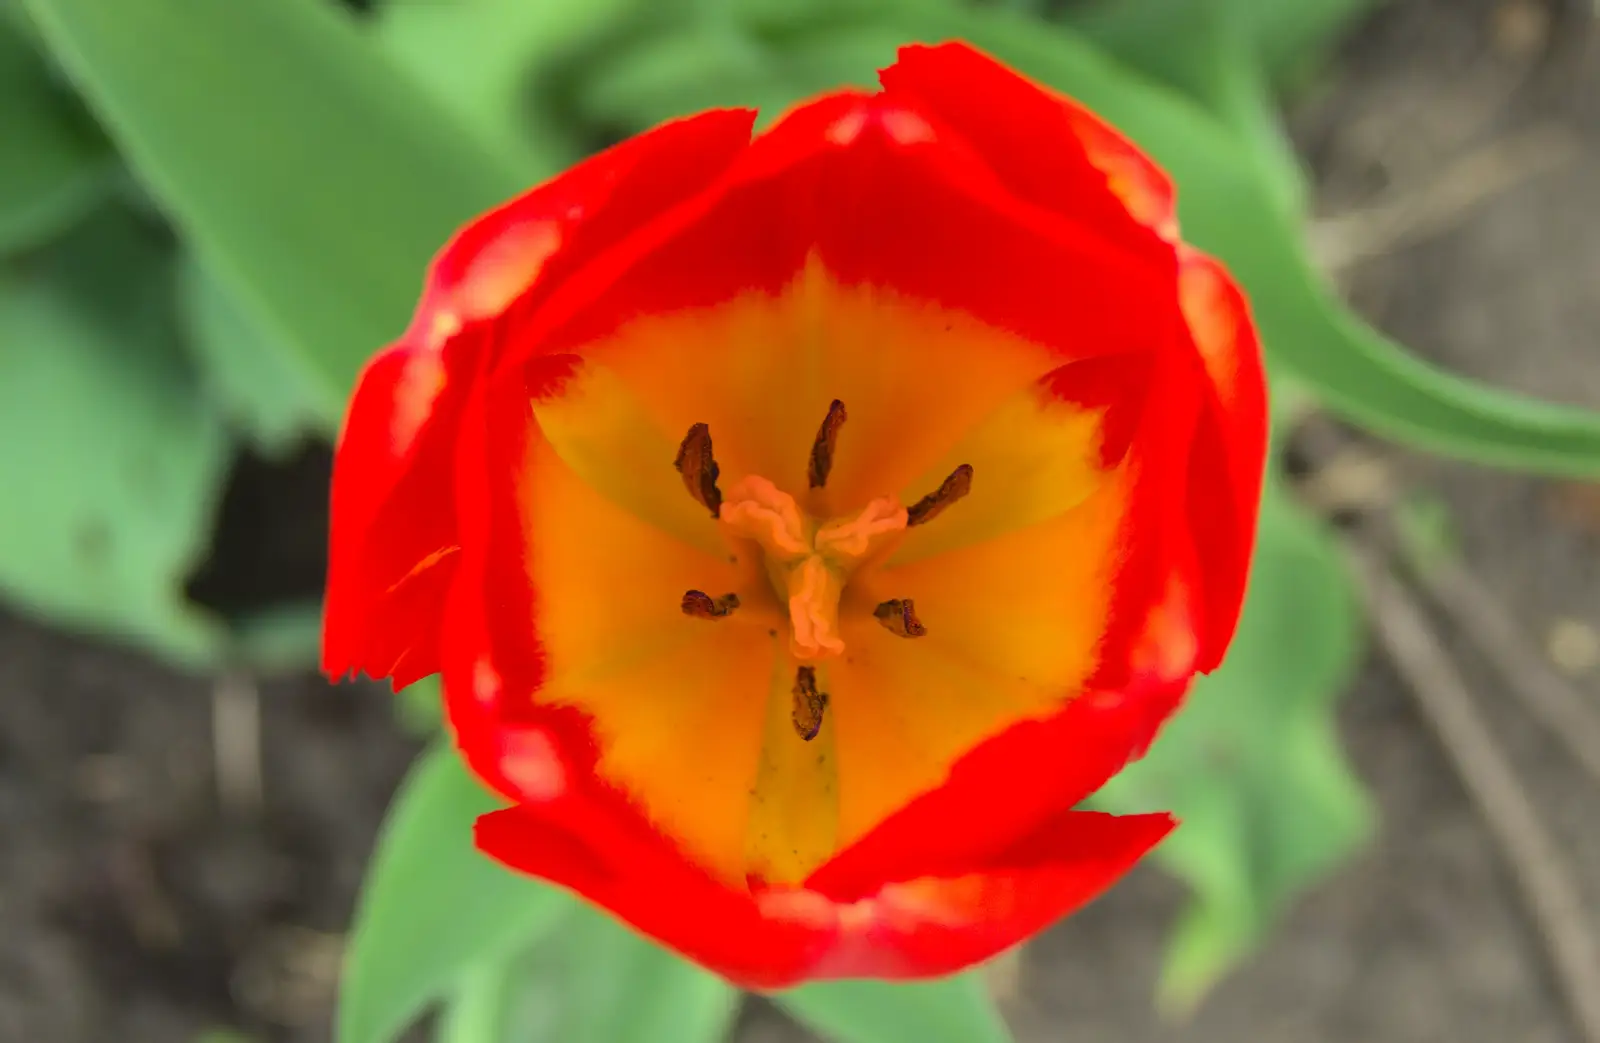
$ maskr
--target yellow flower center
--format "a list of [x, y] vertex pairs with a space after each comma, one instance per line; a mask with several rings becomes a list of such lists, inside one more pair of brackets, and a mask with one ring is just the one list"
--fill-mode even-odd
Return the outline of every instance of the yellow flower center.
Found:
[[[804, 511], [794, 497], [761, 475], [747, 475], [724, 493], [717, 484], [719, 474], [708, 424], [698, 423], [689, 428], [675, 462], [690, 495], [712, 511], [729, 538], [757, 544], [771, 588], [788, 613], [790, 651], [797, 664], [792, 720], [796, 731], [806, 742], [816, 737], [830, 696], [816, 688], [816, 663], [845, 653], [839, 622], [841, 600], [853, 574], [867, 562], [885, 557], [908, 527], [928, 521], [970, 490], [972, 468], [964, 463], [935, 491], [907, 510], [895, 495], [878, 496], [852, 515], [820, 519]], [[824, 487], [831, 471], [838, 435], [847, 415], [843, 402], [834, 400], [820, 428], [810, 454], [809, 483], [813, 491]], [[910, 599], [893, 599], [880, 603], [872, 614], [886, 627], [901, 637], [920, 637], [926, 632]], [[682, 611], [701, 619], [721, 619], [739, 607], [735, 593], [715, 598], [694, 588], [684, 593]]]
[[[959, 313], [836, 280], [818, 261], [781, 292], [641, 319], [587, 346], [569, 376], [531, 401], [536, 428], [516, 477], [523, 567], [533, 591], [540, 683], [535, 702], [582, 713], [593, 734], [597, 775], [637, 804], [652, 825], [723, 882], [797, 882], [914, 798], [941, 784], [958, 757], [1010, 725], [1058, 710], [1095, 667], [1134, 469], [1101, 461], [1101, 412], [1056, 393], [1063, 356]], [[899, 517], [882, 505], [904, 505], [901, 531], [874, 531]]]

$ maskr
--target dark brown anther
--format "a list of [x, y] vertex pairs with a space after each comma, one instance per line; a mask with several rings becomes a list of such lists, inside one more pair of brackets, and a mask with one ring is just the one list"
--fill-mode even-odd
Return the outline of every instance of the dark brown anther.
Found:
[[712, 442], [708, 424], [696, 422], [689, 430], [681, 444], [674, 462], [690, 495], [710, 511], [713, 518], [719, 518], [722, 496], [717, 484], [719, 468], [714, 458]]
[[797, 671], [795, 684], [793, 690], [792, 723], [801, 740], [810, 742], [819, 733], [829, 698], [828, 693], [818, 691], [817, 686], [815, 668], [810, 666], [800, 666]]
[[817, 489], [825, 486], [832, 466], [839, 430], [848, 417], [843, 402], [837, 399], [832, 402], [815, 438], [811, 452], [808, 474], [810, 488]]
[[719, 619], [729, 615], [740, 606], [740, 600], [736, 594], [730, 593], [714, 598], [702, 591], [691, 589], [684, 593], [681, 605], [684, 614], [700, 619]]
[[907, 526], [915, 526], [930, 521], [947, 508], [968, 494], [971, 488], [973, 469], [970, 464], [961, 464], [947, 477], [936, 491], [924, 497], [908, 509]]
[[912, 599], [893, 599], [881, 603], [874, 609], [874, 615], [885, 628], [898, 636], [912, 638], [924, 636], [927, 632], [925, 627], [917, 617]]

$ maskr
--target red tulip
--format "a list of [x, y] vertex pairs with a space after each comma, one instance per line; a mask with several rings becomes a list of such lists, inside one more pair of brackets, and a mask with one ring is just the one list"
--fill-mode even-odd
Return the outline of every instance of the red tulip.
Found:
[[800, 106], [751, 140], [753, 112], [719, 110], [664, 125], [604, 152], [466, 226], [435, 260], [412, 325], [364, 371], [337, 451], [324, 667], [409, 682], [442, 670], [449, 722], [466, 761], [510, 806], [478, 821], [477, 844], [495, 859], [579, 893], [661, 942], [741, 983], [762, 988], [842, 975], [906, 979], [955, 971], [1026, 938], [1107, 888], [1172, 828], [1164, 813], [1119, 817], [1073, 809], [1147, 746], [1196, 673], [1218, 665], [1234, 631], [1250, 559], [1267, 433], [1260, 353], [1244, 300], [1220, 264], [1179, 242], [1170, 183], [1146, 156], [1090, 113], [964, 46], [906, 47], [874, 93], [841, 90]]

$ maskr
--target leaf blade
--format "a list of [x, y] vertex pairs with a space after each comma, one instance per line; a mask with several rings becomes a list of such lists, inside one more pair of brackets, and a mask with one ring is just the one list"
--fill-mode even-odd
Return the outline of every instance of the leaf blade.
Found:
[[227, 4], [156, 0], [107, 5], [97, 0], [26, 0], [48, 44], [102, 119], [137, 174], [254, 318], [285, 333], [336, 394], [346, 393], [364, 359], [403, 328], [430, 258], [462, 222], [519, 190], [523, 182], [513, 162], [448, 117], [427, 93], [400, 74], [338, 9], [319, 0], [232, 0]]
[[496, 809], [495, 800], [470, 776], [448, 741], [438, 740], [420, 756], [395, 797], [371, 860], [353, 925], [337, 1015], [338, 1043], [388, 1043], [431, 1001], [441, 997], [486, 960], [501, 959], [553, 927], [568, 904], [564, 894], [496, 865], [475, 850], [470, 834], [476, 816]]
[[969, 973], [939, 980], [905, 983], [859, 980], [816, 982], [773, 994], [769, 997], [801, 1022], [836, 1043], [904, 1043], [905, 1039], [926, 1043], [1010, 1043], [1012, 1037], [988, 993], [980, 974]]

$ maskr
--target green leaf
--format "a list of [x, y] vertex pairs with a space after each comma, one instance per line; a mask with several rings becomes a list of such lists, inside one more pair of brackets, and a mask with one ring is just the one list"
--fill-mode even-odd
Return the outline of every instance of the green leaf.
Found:
[[51, 80], [50, 71], [18, 28], [0, 19], [0, 127], [4, 127], [4, 147], [0, 149], [0, 256], [35, 247], [64, 232], [106, 197], [113, 182], [116, 160], [108, 145], [89, 120]]
[[[1088, 8], [1071, 23], [1079, 34], [1126, 67], [1188, 96], [1224, 123], [1254, 150], [1254, 157], [1282, 206], [1297, 210], [1305, 205], [1305, 183], [1299, 162], [1285, 136], [1258, 49], [1254, 8], [1237, 0], [1118, 0]], [[1295, 7], [1314, 8], [1321, 0], [1310, 0]]]
[[987, 991], [980, 973], [970, 973], [939, 980], [910, 983], [891, 983], [879, 981], [835, 981], [811, 983], [771, 995], [772, 999], [797, 1019], [835, 1043], [904, 1043], [910, 1039], [922, 1043], [1009, 1043], [1012, 1038]]
[[447, 1001], [434, 1036], [436, 1043], [525, 1043], [525, 1039], [514, 1036], [507, 1020], [513, 992], [523, 976], [521, 964], [512, 958], [488, 960], [466, 973]]
[[592, 121], [640, 127], [708, 108], [728, 106], [756, 107], [768, 123], [792, 103], [810, 95], [844, 86], [875, 87], [878, 68], [891, 62], [902, 37], [891, 27], [860, 26], [846, 33], [820, 32], [797, 33], [772, 43], [724, 24], [710, 24], [661, 34], [611, 57], [588, 76], [578, 99], [579, 110]]
[[1196, 898], [1181, 919], [1170, 943], [1161, 994], [1166, 1005], [1186, 1009], [1259, 939], [1278, 911], [1297, 893], [1358, 846], [1370, 832], [1370, 813], [1364, 793], [1340, 753], [1333, 713], [1334, 700], [1347, 687], [1360, 653], [1359, 617], [1346, 568], [1329, 536], [1271, 485], [1262, 511], [1257, 556], [1244, 614], [1226, 663], [1214, 674], [1197, 680], [1184, 709], [1164, 728], [1147, 757], [1118, 774], [1095, 798], [1096, 804], [1119, 813], [1171, 809], [1183, 824], [1158, 851], [1158, 857], [1192, 886]]
[[434, 675], [416, 681], [396, 694], [396, 714], [406, 730], [418, 735], [429, 735], [439, 732], [444, 726], [442, 695], [438, 676]]
[[322, 622], [321, 605], [317, 603], [290, 603], [229, 619], [228, 656], [231, 662], [258, 675], [270, 675], [303, 672], [315, 668], [320, 654]]
[[109, 4], [102, 0], [26, 0], [43, 35], [137, 173], [248, 315], [292, 344], [334, 396], [347, 392], [365, 358], [402, 330], [417, 298], [427, 262], [461, 223], [525, 186], [515, 162], [451, 116], [430, 93], [401, 73], [336, 5], [320, 0], [151, 0]]
[[1206, 79], [1196, 79], [1191, 27], [1226, 23], [1237, 29], [1242, 47], [1236, 58], [1251, 72], [1280, 85], [1300, 80], [1328, 51], [1354, 20], [1376, 7], [1381, 0], [1296, 0], [1292, 3], [1262, 3], [1257, 0], [1102, 0], [1093, 4], [1069, 8], [1063, 13], [1067, 23], [1109, 54], [1151, 78], [1172, 84], [1204, 102], [1213, 91], [1209, 78], [1226, 71], [1214, 68]]
[[181, 350], [171, 306], [171, 254], [166, 242], [123, 210], [109, 210], [77, 228], [66, 240], [0, 270], [0, 445], [0, 482], [7, 503], [0, 515], [0, 585], [9, 597], [63, 624], [134, 640], [189, 666], [211, 660], [221, 635], [218, 626], [185, 599], [182, 582], [206, 550], [230, 450], [223, 426], [197, 393], [197, 381]]
[[724, 980], [672, 954], [595, 909], [575, 903], [562, 921], [559, 931], [526, 955], [517, 966], [513, 1001], [504, 1019], [504, 1040], [539, 1043], [715, 1043], [725, 1038], [738, 1008], [741, 994]]
[[636, 19], [645, 12], [640, 0], [477, 0], [471, 3], [444, 4], [433, 0], [388, 0], [375, 17], [375, 32], [387, 52], [463, 121], [521, 158], [527, 169], [546, 176], [583, 157], [577, 129], [555, 112], [542, 95], [543, 81], [562, 58], [614, 25]]
[[259, 325], [192, 253], [183, 256], [178, 269], [178, 304], [190, 346], [198, 362], [208, 394], [219, 402], [226, 416], [265, 456], [278, 457], [294, 450], [310, 431], [331, 437], [337, 427], [343, 406], [342, 395], [315, 371], [284, 337]]
[[337, 1023], [337, 1043], [389, 1043], [430, 1003], [444, 996], [485, 961], [505, 958], [553, 928], [569, 902], [561, 892], [502, 868], [474, 849], [471, 828], [477, 816], [496, 809], [497, 803], [470, 775], [447, 740], [439, 740], [420, 757], [394, 800], [368, 869], [354, 923], [343, 977]]

